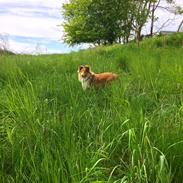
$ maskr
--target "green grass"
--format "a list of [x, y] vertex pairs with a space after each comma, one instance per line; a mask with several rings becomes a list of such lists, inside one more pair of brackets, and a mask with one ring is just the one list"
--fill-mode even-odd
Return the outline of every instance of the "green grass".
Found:
[[[139, 48], [133, 44], [122, 46], [116, 45], [109, 47], [102, 47], [65, 55], [44, 55], [40, 56], [18, 55], [0, 55], [0, 178], [1, 182], [20, 183], [28, 182], [59, 183], [168, 183], [180, 183], [183, 179], [182, 171], [183, 167], [183, 52], [181, 34], [166, 38], [158, 38], [142, 42]], [[81, 64], [90, 64], [94, 72], [113, 71], [119, 73], [119, 80], [112, 85], [101, 89], [83, 91], [81, 85], [77, 79], [77, 67]], [[170, 44], [173, 40], [177, 40], [176, 44]]]

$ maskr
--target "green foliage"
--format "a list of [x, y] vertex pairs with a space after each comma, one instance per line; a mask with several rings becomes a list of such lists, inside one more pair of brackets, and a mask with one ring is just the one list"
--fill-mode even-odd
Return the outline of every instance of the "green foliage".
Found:
[[[125, 46], [115, 45], [108, 47], [101, 47], [64, 55], [33, 56], [29, 55], [6, 55], [0, 56], [0, 108], [0, 179], [2, 183], [11, 182], [39, 182], [50, 183], [54, 182], [73, 183], [105, 183], [116, 183], [120, 182], [127, 183], [135, 182], [140, 183], [156, 182], [167, 183], [173, 182], [177, 183], [183, 180], [183, 148], [182, 144], [183, 124], [182, 114], [183, 110], [183, 79], [182, 47], [165, 45], [160, 47], [156, 47], [156, 40], [161, 41], [165, 38], [161, 37], [154, 40], [147, 40], [138, 47], [134, 44], [129, 44]], [[94, 72], [113, 71], [119, 73], [119, 80], [109, 86], [96, 90], [88, 90], [84, 92], [77, 78], [77, 69], [79, 64], [90, 64]], [[179, 35], [169, 36], [170, 40], [180, 39]]]
[[107, 44], [111, 44], [115, 42], [123, 36], [129, 36], [130, 34], [131, 26], [130, 28], [132, 22], [130, 22], [131, 19], [129, 15], [131, 11], [131, 5], [130, 0], [126, 1], [127, 0], [116, 0], [112, 1], [106, 0], [92, 0], [94, 1], [86, 0], [73, 0], [63, 6], [64, 12], [64, 16], [66, 21], [64, 25], [65, 33], [66, 33], [65, 37], [65, 41], [70, 44], [89, 43]]
[[[91, 43], [95, 44], [102, 45], [117, 43], [128, 43], [130, 36], [133, 36], [138, 43], [142, 40], [141, 32], [143, 27], [150, 17], [151, 24], [150, 31], [150, 35], [153, 36], [153, 32], [154, 22], [158, 19], [155, 15], [156, 10], [159, 6], [160, 1], [156, 0], [112, 0], [114, 1], [106, 0], [71, 0], [63, 5], [63, 13], [65, 20], [64, 24], [65, 36], [65, 41], [69, 44]], [[171, 0], [166, 0], [166, 2], [172, 5], [175, 9], [174, 14], [181, 14], [182, 10], [181, 7], [177, 6], [175, 2]]]
[[[88, 15], [87, 13], [87, 9], [91, 1], [85, 0], [73, 0], [69, 3], [64, 5], [63, 7], [65, 11], [64, 12], [64, 16], [67, 22], [65, 23], [64, 27], [66, 34], [66, 38], [65, 40], [67, 43], [74, 44], [82, 42], [86, 42], [87, 38], [89, 43], [91, 38], [92, 39], [92, 37], [88, 31], [90, 31], [86, 25]], [[94, 35], [92, 32], [93, 36], [94, 36], [95, 32]], [[93, 40], [91, 40], [92, 43]]]

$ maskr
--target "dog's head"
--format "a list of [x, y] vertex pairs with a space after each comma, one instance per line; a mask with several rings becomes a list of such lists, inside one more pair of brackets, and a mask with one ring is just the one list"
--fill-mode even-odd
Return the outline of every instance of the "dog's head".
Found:
[[80, 65], [82, 66], [79, 66], [78, 71], [79, 76], [84, 79], [89, 77], [91, 74], [90, 70], [90, 66], [86, 65], [84, 66]]

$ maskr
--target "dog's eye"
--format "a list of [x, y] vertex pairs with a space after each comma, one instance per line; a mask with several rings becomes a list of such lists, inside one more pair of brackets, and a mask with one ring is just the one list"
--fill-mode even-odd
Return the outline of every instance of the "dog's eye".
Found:
[[79, 69], [79, 71], [84, 67], [82, 66], [80, 66]]

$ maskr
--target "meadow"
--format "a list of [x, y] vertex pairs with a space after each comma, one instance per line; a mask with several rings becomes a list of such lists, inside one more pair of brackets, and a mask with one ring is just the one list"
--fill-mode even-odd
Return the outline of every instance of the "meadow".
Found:
[[[141, 42], [139, 47], [134, 43], [95, 48], [59, 55], [0, 55], [0, 182], [5, 183], [104, 183], [183, 183], [183, 59], [183, 34], [178, 34], [173, 36], [150, 39]], [[82, 64], [89, 64], [95, 72], [113, 71], [119, 73], [119, 79], [112, 85], [102, 88], [83, 91], [77, 77], [77, 67]]]

